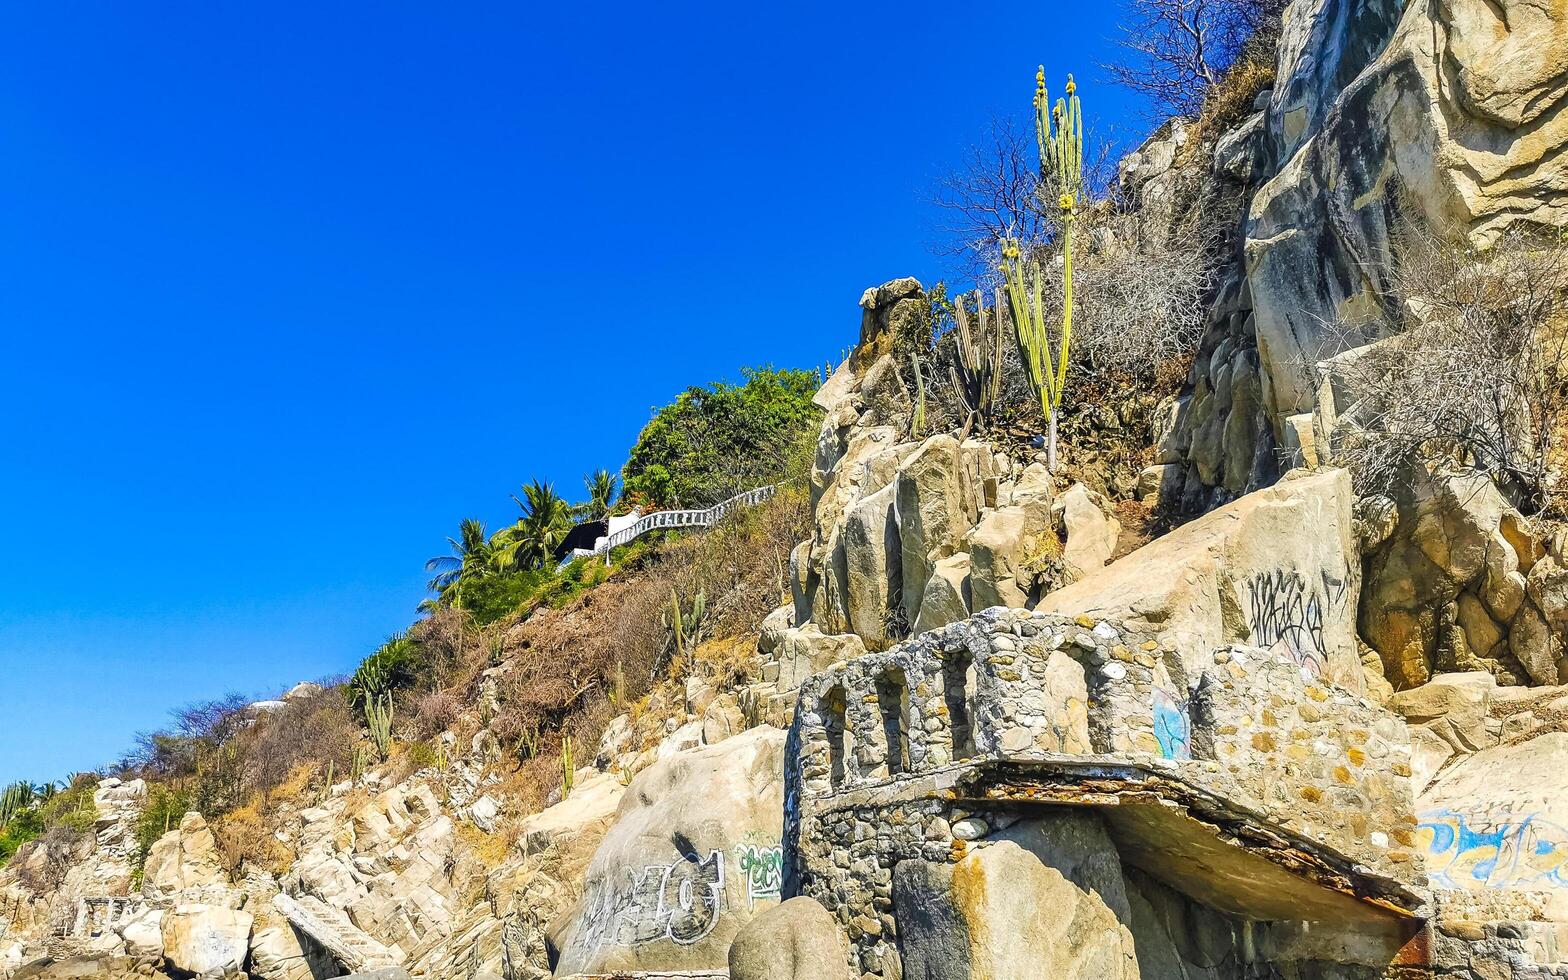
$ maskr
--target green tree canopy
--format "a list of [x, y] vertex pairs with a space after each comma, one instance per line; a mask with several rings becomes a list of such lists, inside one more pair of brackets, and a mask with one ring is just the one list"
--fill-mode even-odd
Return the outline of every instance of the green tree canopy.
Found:
[[623, 470], [623, 497], [667, 508], [709, 506], [737, 493], [780, 479], [789, 467], [789, 459], [818, 413], [810, 402], [818, 387], [818, 377], [809, 370], [743, 369], [743, 385], [722, 383], [686, 389], [673, 403], [658, 410], [641, 433]]

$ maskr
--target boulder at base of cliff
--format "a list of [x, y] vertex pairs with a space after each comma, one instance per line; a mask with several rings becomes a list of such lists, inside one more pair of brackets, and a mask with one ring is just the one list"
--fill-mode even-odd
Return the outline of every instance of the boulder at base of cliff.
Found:
[[227, 888], [230, 879], [222, 866], [214, 835], [199, 813], [190, 812], [185, 814], [178, 827], [160, 838], [150, 847], [144, 867], [142, 894], [149, 898], [167, 898], [190, 889], [201, 888]]
[[1499, 895], [1505, 890], [1540, 892], [1547, 897], [1550, 918], [1568, 922], [1568, 802], [1568, 732], [1551, 732], [1523, 742], [1493, 746], [1445, 766], [1419, 796], [1417, 842], [1424, 853], [1427, 874], [1434, 888], [1455, 889]]
[[172, 971], [185, 974], [225, 976], [238, 972], [244, 963], [249, 949], [254, 916], [244, 911], [198, 904], [178, 906], [164, 914], [161, 925], [165, 960]]
[[1097, 893], [1084, 890], [1013, 841], [998, 841], [972, 851], [954, 865], [906, 859], [895, 867], [892, 899], [899, 910], [904, 980], [968, 980], [972, 977], [1049, 977], [1058, 980], [1139, 980], [1132, 935]]
[[760, 727], [711, 746], [661, 760], [639, 774], [629, 786], [615, 822], [588, 865], [582, 898], [550, 927], [549, 938], [558, 955], [556, 976], [654, 971], [683, 972], [726, 969], [728, 950], [738, 931], [757, 914], [777, 902], [782, 882], [783, 764], [784, 731]]
[[761, 913], [739, 931], [729, 952], [730, 980], [850, 980], [848, 945], [844, 933], [832, 915], [816, 901], [808, 897], [796, 897]]
[[1360, 584], [1360, 556], [1352, 520], [1353, 493], [1349, 476], [1344, 470], [1294, 471], [1274, 486], [1247, 495], [1042, 598], [1039, 610], [1117, 620], [1132, 628], [1150, 631], [1180, 650], [1193, 677], [1208, 665], [1214, 651], [1235, 644], [1271, 649], [1310, 674], [1357, 693], [1365, 688], [1355, 631]]

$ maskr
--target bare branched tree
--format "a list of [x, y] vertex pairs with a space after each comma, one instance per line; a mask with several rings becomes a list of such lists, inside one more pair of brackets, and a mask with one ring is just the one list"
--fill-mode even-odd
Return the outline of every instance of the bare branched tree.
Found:
[[[1169, 226], [1106, 200], [1079, 218], [1087, 233], [1075, 249], [1074, 289], [1075, 293], [1074, 353], [1082, 368], [1094, 377], [1146, 378], [1164, 366], [1191, 355], [1200, 337], [1223, 243], [1223, 223], [1209, 220], [1219, 208], [1212, 204], [1184, 210]], [[1060, 305], [1061, 262], [1041, 262], [1044, 303]]]
[[[957, 260], [957, 273], [984, 285], [994, 284], [1002, 238], [1013, 238], [1032, 246], [1043, 245], [1054, 239], [1059, 211], [1055, 201], [1043, 202], [1040, 195], [1042, 175], [1034, 133], [1011, 118], [994, 118], [983, 137], [967, 149], [961, 165], [940, 179], [932, 202], [946, 215], [937, 228], [942, 239], [933, 247], [937, 255]], [[1116, 179], [1116, 146], [1113, 139], [1103, 139], [1090, 132], [1084, 165], [1085, 194], [1092, 200], [1104, 200]]]
[[1519, 507], [1533, 512], [1544, 508], [1561, 480], [1563, 428], [1568, 422], [1568, 241], [1558, 233], [1508, 233], [1486, 249], [1474, 249], [1407, 220], [1401, 223], [1387, 278], [1387, 303], [1396, 333], [1363, 346], [1365, 326], [1343, 322], [1332, 329], [1330, 343], [1349, 350], [1321, 363], [1320, 370], [1336, 389], [1335, 402], [1344, 408], [1333, 431], [1333, 459], [1351, 469], [1363, 493], [1387, 493], [1408, 476], [1411, 467], [1440, 460], [1485, 471]]
[[1127, 0], [1121, 45], [1135, 55], [1131, 63], [1103, 66], [1117, 83], [1148, 97], [1162, 114], [1196, 117], [1209, 91], [1252, 44], [1256, 48], [1270, 47], [1287, 0]]
[[938, 230], [945, 238], [935, 248], [939, 255], [958, 258], [967, 264], [963, 271], [980, 279], [996, 266], [1003, 237], [1016, 237], [1030, 242], [1048, 239], [1052, 228], [1049, 216], [1038, 198], [1040, 174], [1033, 134], [1022, 130], [1012, 118], [994, 118], [983, 139], [968, 148], [962, 164], [940, 180], [933, 202], [946, 214]]

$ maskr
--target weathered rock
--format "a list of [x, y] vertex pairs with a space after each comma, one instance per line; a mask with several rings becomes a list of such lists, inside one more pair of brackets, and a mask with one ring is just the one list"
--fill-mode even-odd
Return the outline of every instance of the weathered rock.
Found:
[[185, 973], [224, 976], [238, 972], [244, 963], [249, 949], [253, 918], [250, 913], [238, 910], [197, 904], [177, 906], [165, 913], [161, 925], [164, 956], [172, 969]]
[[526, 853], [541, 852], [572, 838], [586, 834], [601, 834], [610, 826], [620, 806], [626, 789], [615, 775], [605, 773], [592, 776], [575, 785], [571, 794], [564, 800], [522, 819], [518, 827], [519, 847]]
[[962, 537], [974, 524], [977, 509], [971, 491], [966, 491], [960, 445], [951, 435], [935, 435], [924, 441], [916, 451], [903, 462], [896, 479], [896, 503], [899, 525], [904, 612], [909, 621], [916, 621], [926, 584], [935, 562], [958, 552]]
[[616, 819], [587, 869], [582, 898], [549, 928], [553, 943], [560, 952], [556, 975], [626, 971], [684, 971], [724, 969], [734, 936], [755, 914], [778, 898], [781, 876], [779, 837], [783, 819], [783, 752], [785, 732], [763, 728], [659, 762], [639, 774], [628, 789]]
[[850, 980], [848, 945], [842, 930], [831, 914], [812, 898], [796, 897], [770, 908], [754, 918], [737, 933], [728, 958], [730, 980]]
[[795, 608], [791, 605], [778, 607], [764, 619], [760, 627], [758, 645], [759, 652], [765, 655], [774, 653], [778, 648], [786, 631], [795, 626]]
[[902, 616], [902, 568], [900, 535], [894, 512], [896, 487], [890, 485], [860, 499], [846, 517], [842, 539], [846, 576], [846, 600], [851, 630], [862, 638], [869, 649], [883, 649], [897, 636], [890, 636], [889, 627], [895, 615]]
[[1109, 514], [1110, 506], [1104, 497], [1081, 484], [1075, 485], [1055, 499], [1052, 504], [1053, 519], [1062, 525], [1065, 541], [1062, 558], [1070, 575], [1081, 577], [1105, 566], [1111, 560], [1121, 529], [1120, 523]]
[[171, 896], [188, 889], [228, 885], [229, 879], [222, 866], [214, 836], [199, 813], [189, 812], [184, 815], [179, 827], [160, 838], [149, 850], [144, 868], [143, 894], [150, 898]]
[[891, 426], [901, 431], [908, 430], [913, 414], [913, 404], [897, 363], [889, 353], [878, 358], [867, 371], [861, 385], [858, 398], [861, 407], [860, 426]]
[[867, 651], [863, 642], [856, 634], [825, 635], [815, 623], [806, 624], [786, 631], [775, 655], [779, 666], [778, 686], [781, 691], [796, 689], [809, 676], [833, 664], [863, 655]]
[[865, 290], [860, 301], [862, 316], [860, 339], [850, 361], [858, 370], [863, 370], [877, 359], [893, 352], [895, 339], [906, 331], [913, 318], [926, 318], [929, 314], [929, 306], [925, 301], [923, 288], [917, 279], [905, 277]]
[[920, 613], [911, 632], [915, 635], [967, 618], [972, 610], [972, 599], [970, 581], [971, 560], [969, 554], [963, 552], [937, 561], [929, 578], [920, 606]]
[[1496, 687], [1496, 680], [1488, 671], [1436, 675], [1429, 683], [1394, 694], [1387, 706], [1404, 716], [1410, 724], [1423, 726], [1458, 752], [1472, 752], [1495, 743], [1496, 739], [1489, 733], [1487, 724], [1491, 699]]
[[1396, 687], [1418, 686], [1434, 671], [1487, 669], [1506, 685], [1526, 681], [1553, 685], [1558, 679], [1554, 649], [1543, 619], [1527, 598], [1527, 583], [1511, 536], [1529, 551], [1533, 539], [1521, 534], [1520, 518], [1485, 475], [1477, 473], [1439, 473], [1420, 479], [1397, 500], [1397, 521], [1390, 535], [1369, 553], [1360, 624], [1362, 634], [1382, 658], [1387, 676]]
[[147, 909], [132, 918], [119, 924], [116, 929], [125, 944], [127, 954], [136, 957], [156, 958], [163, 956], [162, 921], [165, 911], [158, 909]]
[[1548, 895], [1552, 917], [1561, 920], [1568, 912], [1568, 886], [1562, 882], [1561, 870], [1568, 851], [1568, 771], [1568, 732], [1551, 732], [1521, 743], [1497, 745], [1453, 762], [1429, 784], [1419, 798], [1417, 838], [1425, 851], [1426, 870], [1434, 886], [1498, 894], [1501, 889], [1539, 890]]
[[1048, 977], [1066, 980], [1138, 980], [1132, 935], [1097, 894], [1082, 889], [1012, 841], [1000, 841], [975, 850], [953, 865], [907, 860], [896, 865], [893, 878], [893, 902], [902, 911], [900, 922], [903, 975], [906, 980], [968, 980], [973, 977], [1017, 978]]
[[[1179, 650], [1192, 677], [1210, 665], [1213, 652], [1236, 643], [1267, 648], [1311, 673], [1357, 692], [1365, 687], [1354, 632], [1361, 566], [1350, 513], [1354, 496], [1344, 470], [1296, 471], [1275, 486], [1248, 495], [1169, 534], [1073, 584], [1046, 595], [1037, 607], [1045, 611], [1114, 619], [1155, 633]], [[977, 575], [976, 604], [981, 604]]]

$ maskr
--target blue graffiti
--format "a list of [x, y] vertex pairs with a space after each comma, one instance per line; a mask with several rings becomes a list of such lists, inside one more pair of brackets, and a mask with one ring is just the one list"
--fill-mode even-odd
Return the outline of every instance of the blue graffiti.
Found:
[[1154, 734], [1160, 748], [1162, 758], [1186, 760], [1191, 758], [1191, 733], [1189, 719], [1181, 704], [1168, 692], [1155, 687], [1153, 698], [1153, 720]]
[[1543, 887], [1568, 887], [1564, 864], [1568, 864], [1568, 830], [1532, 815], [1496, 817], [1461, 813], [1443, 807], [1422, 813], [1417, 828], [1428, 856], [1428, 874], [1434, 884], [1448, 888], [1475, 887], [1475, 883], [1494, 888]]

